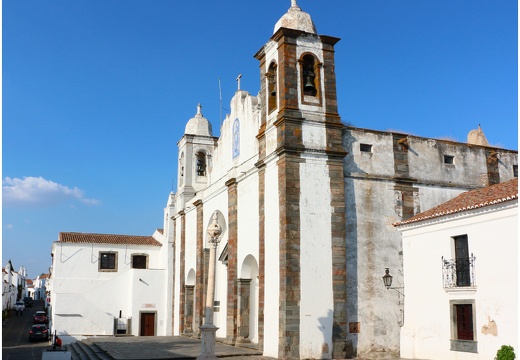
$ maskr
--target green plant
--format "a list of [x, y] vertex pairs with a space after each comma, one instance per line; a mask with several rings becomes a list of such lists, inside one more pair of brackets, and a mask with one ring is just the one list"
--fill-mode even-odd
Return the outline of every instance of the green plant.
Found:
[[496, 355], [495, 360], [514, 360], [516, 357], [513, 347], [508, 345], [503, 345], [497, 352], [497, 357]]

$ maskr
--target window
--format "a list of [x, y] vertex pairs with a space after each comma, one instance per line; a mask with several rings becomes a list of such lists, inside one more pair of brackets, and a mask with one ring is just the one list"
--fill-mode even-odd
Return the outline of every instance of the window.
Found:
[[99, 270], [102, 271], [117, 271], [117, 253], [115, 252], [100, 252], [99, 261]]
[[132, 268], [139, 269], [147, 269], [147, 260], [148, 256], [146, 255], [132, 255]]
[[360, 145], [360, 151], [362, 152], [366, 152], [371, 153], [372, 151], [372, 145], [368, 144], [363, 144], [362, 142]]
[[201, 151], [196, 154], [196, 167], [197, 175], [200, 176], [206, 176], [206, 156], [204, 152]]
[[302, 68], [303, 82], [303, 91], [304, 95], [313, 96], [317, 95], [316, 77], [315, 66], [315, 58], [311, 55], [305, 55], [303, 58]]
[[269, 67], [267, 75], [268, 87], [267, 85], [268, 99], [268, 112], [270, 113], [277, 108], [277, 70], [276, 65], [273, 61]]
[[232, 157], [233, 159], [237, 158], [240, 154], [240, 123], [238, 118], [236, 118], [233, 124], [233, 136], [232, 153]]
[[448, 155], [444, 155], [444, 164], [454, 164], [454, 156]]
[[518, 177], [518, 165], [513, 165], [513, 173], [514, 177]]
[[455, 256], [456, 266], [456, 286], [471, 286], [470, 269], [470, 260], [468, 248], [468, 240], [467, 235], [463, 235], [454, 237]]

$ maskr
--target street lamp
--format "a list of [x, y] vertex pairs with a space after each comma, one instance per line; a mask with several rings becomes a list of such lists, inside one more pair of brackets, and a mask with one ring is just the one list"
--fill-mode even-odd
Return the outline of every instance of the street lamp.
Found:
[[206, 299], [204, 325], [200, 326], [202, 342], [201, 354], [197, 358], [197, 360], [213, 360], [217, 359], [215, 352], [215, 347], [216, 331], [219, 329], [213, 323], [213, 308], [214, 304], [215, 282], [216, 250], [220, 241], [220, 236], [222, 233], [222, 228], [218, 223], [218, 213], [216, 210], [213, 214], [213, 222], [208, 226], [207, 232], [209, 237], [210, 249], [208, 280]]

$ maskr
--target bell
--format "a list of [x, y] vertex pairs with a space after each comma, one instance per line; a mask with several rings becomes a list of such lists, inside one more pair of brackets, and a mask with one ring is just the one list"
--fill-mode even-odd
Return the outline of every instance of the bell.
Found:
[[306, 76], [305, 78], [306, 82], [305, 80], [304, 90], [307, 91], [314, 91], [315, 89], [314, 83], [312, 77], [310, 76]]
[[276, 90], [272, 90], [270, 93], [271, 96], [276, 96]]

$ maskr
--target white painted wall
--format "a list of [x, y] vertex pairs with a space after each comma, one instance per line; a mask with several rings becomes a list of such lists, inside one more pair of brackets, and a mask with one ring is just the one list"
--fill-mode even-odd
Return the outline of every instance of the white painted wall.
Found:
[[[518, 201], [514, 201], [409, 225], [401, 226], [403, 241], [405, 281], [405, 324], [401, 332], [401, 357], [413, 359], [441, 359], [446, 360], [493, 359], [501, 345], [511, 345], [518, 351]], [[452, 236], [467, 234], [468, 238], [469, 252], [475, 254], [476, 289], [472, 291], [447, 291], [443, 290], [441, 257], [450, 259], [454, 258]], [[478, 343], [478, 354], [450, 351], [451, 328], [449, 302], [456, 299], [470, 299], [475, 301], [475, 339]], [[486, 329], [493, 321], [497, 327], [497, 336], [486, 333]]]
[[[156, 335], [167, 335], [165, 323], [169, 313], [166, 308], [167, 288], [166, 269], [161, 266], [161, 251], [168, 251], [166, 246], [159, 247], [130, 245], [86, 244], [54, 242], [53, 247], [53, 278], [51, 294], [53, 327], [61, 334], [112, 335], [114, 331], [114, 320], [121, 312], [123, 317], [132, 317], [132, 335], [138, 335], [139, 313], [141, 308], [154, 309], [158, 323]], [[117, 272], [98, 272], [98, 258], [101, 251], [117, 251]], [[148, 254], [148, 269], [131, 269], [132, 253]]]
[[[331, 200], [329, 175], [327, 165], [322, 158], [307, 157], [305, 162], [300, 165], [301, 190], [300, 207], [301, 241], [300, 256], [301, 272], [300, 329], [300, 358], [330, 358], [332, 349], [333, 302], [332, 289], [332, 260], [331, 237]], [[310, 294], [319, 294], [319, 296], [310, 296]]]

